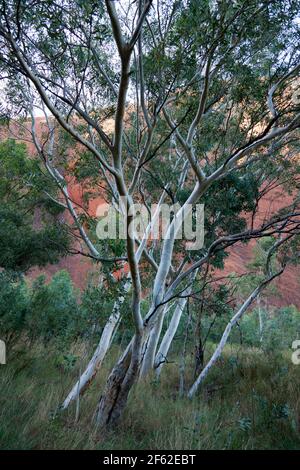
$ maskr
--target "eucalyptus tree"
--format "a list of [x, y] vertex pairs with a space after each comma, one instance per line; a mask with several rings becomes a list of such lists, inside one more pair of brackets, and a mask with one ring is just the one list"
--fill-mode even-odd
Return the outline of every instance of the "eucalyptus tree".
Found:
[[[271, 256], [278, 250], [283, 267], [293, 256], [299, 230], [297, 141], [300, 115], [297, 93], [299, 65], [299, 7], [297, 1], [271, 1], [141, 0], [99, 1], [63, 0], [38, 2], [31, 0], [1, 2], [0, 47], [1, 71], [12, 111], [21, 106], [32, 121], [31, 136], [48, 172], [59, 188], [88, 255], [103, 265], [126, 262], [129, 272], [125, 286], [131, 293], [131, 311], [134, 336], [110, 373], [97, 410], [97, 422], [102, 428], [117, 422], [126, 404], [129, 392], [136, 381], [160, 363], [159, 354], [165, 355], [179, 322], [185, 296], [193, 294], [193, 288], [200, 283], [208, 265], [222, 267], [227, 248], [238, 242], [272, 235], [276, 238]], [[74, 150], [82, 174], [86, 173], [90, 185], [99, 192], [99, 181], [107, 199], [117, 206], [120, 195], [124, 204], [117, 208], [126, 215], [126, 239], [124, 245], [96, 240], [93, 223], [88, 223], [69, 196], [67, 178], [60, 172], [57, 157], [59, 141], [55, 136], [61, 131], [76, 143]], [[147, 208], [163, 198], [172, 204], [180, 203], [161, 240], [148, 239], [151, 221], [143, 235], [129, 232], [134, 218], [134, 202], [143, 202]], [[203, 247], [194, 250], [177, 236], [182, 227], [187, 209], [198, 202], [206, 204], [205, 221], [207, 231]], [[262, 222], [255, 217], [258, 202], [272, 181], [291, 194], [286, 207]], [[221, 343], [207, 370], [221, 351], [232, 327], [260, 292], [283, 268], [273, 272], [267, 267], [265, 278], [245, 301], [224, 334]], [[179, 300], [171, 330], [157, 350], [168, 303]], [[42, 144], [36, 132], [35, 111], [38, 107], [44, 112], [48, 131]], [[123, 294], [116, 298], [112, 319], [115, 326]], [[99, 357], [96, 352], [87, 376], [92, 376]], [[196, 381], [188, 394], [194, 394], [202, 380], [203, 374]], [[109, 328], [105, 349], [110, 342], [113, 328]], [[148, 310], [142, 314], [141, 306], [148, 300]], [[116, 245], [121, 253], [116, 256]]]

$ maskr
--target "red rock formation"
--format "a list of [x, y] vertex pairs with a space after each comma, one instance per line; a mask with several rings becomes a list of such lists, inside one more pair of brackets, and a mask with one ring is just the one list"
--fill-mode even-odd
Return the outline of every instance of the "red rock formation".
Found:
[[[42, 269], [32, 269], [29, 274], [31, 278], [35, 278], [39, 274], [44, 273], [48, 278], [61, 269], [65, 269], [69, 272], [76, 287], [83, 289], [86, 285], [90, 274], [98, 272], [90, 259], [79, 255], [72, 255], [61, 259], [59, 263], [55, 265], [50, 265]], [[275, 306], [284, 306], [293, 304], [300, 308], [300, 288], [299, 277], [300, 269], [297, 267], [288, 267], [283, 275], [275, 281], [278, 293], [268, 298], [268, 302]], [[225, 269], [222, 274], [227, 274], [234, 272], [240, 274], [246, 272], [248, 264], [253, 257], [253, 249], [256, 241], [252, 241], [247, 244], [238, 244], [230, 248], [229, 252], [230, 254], [225, 263]], [[260, 201], [256, 218], [257, 221], [261, 222], [282, 207], [289, 203], [288, 197], [277, 188], [277, 189], [270, 192]], [[83, 201], [83, 193], [81, 185], [73, 179], [69, 179], [69, 192], [70, 196], [75, 203], [82, 205]], [[91, 215], [95, 215], [98, 204], [102, 203], [103, 199], [100, 196], [91, 198], [88, 204], [88, 210]], [[42, 131], [43, 119], [37, 119], [40, 134]], [[16, 128], [10, 130], [10, 137], [16, 137]], [[34, 151], [33, 145], [28, 144], [30, 153]], [[66, 218], [70, 218], [70, 214], [66, 214]]]

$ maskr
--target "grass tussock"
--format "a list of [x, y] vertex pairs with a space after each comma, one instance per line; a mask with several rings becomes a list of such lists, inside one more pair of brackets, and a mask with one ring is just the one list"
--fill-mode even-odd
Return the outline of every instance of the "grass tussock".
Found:
[[[95, 381], [80, 401], [80, 419], [75, 423], [75, 405], [64, 413], [57, 413], [58, 407], [85, 365], [76, 362], [74, 368], [67, 368], [60, 363], [55, 352], [35, 345], [32, 350], [18, 350], [0, 370], [0, 449], [100, 449], [113, 450], [120, 449], [179, 450], [208, 449], [300, 449], [300, 369], [291, 362], [290, 353], [267, 356], [258, 349], [245, 348], [241, 349], [229, 345], [218, 363], [209, 375], [198, 395], [193, 401], [179, 396], [179, 378], [178, 365], [175, 361], [166, 365], [159, 383], [153, 377], [136, 386], [131, 394], [126, 412], [121, 424], [115, 431], [105, 436], [99, 436], [93, 424], [93, 415], [107, 375], [119, 352], [117, 348], [111, 351]], [[89, 355], [83, 344], [74, 346], [75, 353], [88, 359]], [[192, 382], [192, 365], [188, 357], [187, 364], [186, 385]]]

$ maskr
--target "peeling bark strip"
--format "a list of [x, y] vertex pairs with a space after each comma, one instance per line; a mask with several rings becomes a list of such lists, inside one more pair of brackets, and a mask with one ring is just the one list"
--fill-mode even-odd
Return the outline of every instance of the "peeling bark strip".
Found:
[[282, 270], [265, 280], [254, 290], [252, 292], [243, 304], [238, 311], [231, 319], [227, 325], [224, 331], [221, 339], [216, 349], [211, 358], [190, 389], [188, 393], [188, 397], [191, 398], [195, 395], [199, 387], [203, 382], [212, 367], [220, 356], [226, 344], [231, 331], [238, 321], [243, 315], [251, 304], [268, 284], [276, 277], [280, 275], [284, 271]]
[[138, 376], [140, 364], [140, 355], [142, 344], [142, 338], [136, 335], [133, 340], [128, 346], [122, 357], [114, 368], [109, 376], [104, 392], [100, 399], [99, 404], [97, 409], [96, 420], [97, 427], [104, 430], [117, 424], [121, 415], [123, 412], [126, 405], [129, 393]]
[[124, 354], [113, 369], [107, 381], [106, 387], [103, 394], [100, 399], [97, 409], [96, 416], [96, 424], [101, 428], [106, 428], [107, 425], [112, 424], [117, 418], [118, 411], [114, 412], [116, 406], [118, 402], [119, 397], [121, 393], [122, 385], [129, 367], [131, 358], [131, 347], [128, 347]]

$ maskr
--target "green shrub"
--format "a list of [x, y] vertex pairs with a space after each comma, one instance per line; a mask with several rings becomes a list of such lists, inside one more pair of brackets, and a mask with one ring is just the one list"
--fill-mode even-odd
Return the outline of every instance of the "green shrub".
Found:
[[46, 280], [44, 276], [38, 277], [34, 282], [31, 289], [30, 308], [30, 312], [27, 318], [26, 327], [30, 338], [35, 339], [40, 338], [45, 342], [53, 339], [64, 342], [73, 337], [78, 323], [79, 309], [73, 284], [68, 272], [64, 271], [58, 271], [52, 278], [50, 283], [46, 284]]
[[6, 342], [6, 343], [11, 345], [17, 341], [24, 328], [28, 313], [29, 301], [27, 289], [25, 282], [21, 277], [14, 273], [3, 271], [0, 274], [0, 338]]

